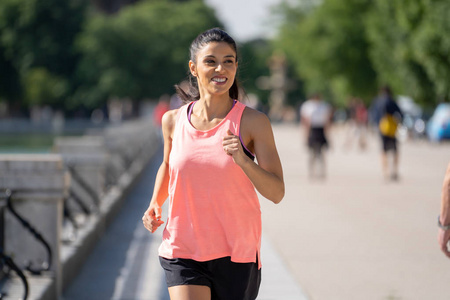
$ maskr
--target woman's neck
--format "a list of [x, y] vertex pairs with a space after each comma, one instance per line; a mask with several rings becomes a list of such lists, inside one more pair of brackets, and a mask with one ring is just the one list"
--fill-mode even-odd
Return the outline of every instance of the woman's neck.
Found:
[[209, 95], [205, 96], [201, 96], [195, 105], [193, 109], [193, 115], [199, 118], [203, 121], [208, 121], [210, 122], [216, 119], [222, 119], [226, 116], [233, 106], [233, 102], [234, 100], [230, 98], [228, 94], [223, 94], [225, 95], [215, 96]]

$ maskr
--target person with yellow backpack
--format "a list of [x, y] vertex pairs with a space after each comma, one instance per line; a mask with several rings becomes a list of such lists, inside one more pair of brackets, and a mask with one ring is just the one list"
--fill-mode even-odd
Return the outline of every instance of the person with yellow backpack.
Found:
[[[378, 96], [374, 101], [372, 108], [372, 112], [373, 118], [378, 127], [381, 138], [382, 146], [382, 168], [385, 179], [398, 180], [398, 174], [399, 154], [396, 136], [397, 128], [403, 117], [403, 115], [392, 95], [391, 90], [389, 86], [382, 87]], [[392, 154], [392, 163], [389, 163], [389, 154]]]

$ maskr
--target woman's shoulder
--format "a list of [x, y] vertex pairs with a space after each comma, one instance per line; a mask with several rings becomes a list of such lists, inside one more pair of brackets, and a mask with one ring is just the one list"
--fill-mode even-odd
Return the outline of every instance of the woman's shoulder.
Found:
[[163, 117], [162, 121], [164, 122], [165, 121], [170, 123], [176, 121], [178, 117], [181, 112], [182, 111], [186, 110], [188, 106], [191, 103], [186, 103], [181, 106], [175, 109], [168, 110], [163, 116]]
[[171, 121], [176, 118], [181, 109], [182, 108], [176, 108], [178, 109], [174, 109], [166, 111], [163, 116], [163, 120], [166, 119], [166, 121]]
[[254, 122], [258, 123], [263, 122], [270, 122], [269, 119], [266, 114], [250, 107], [246, 106], [243, 112], [242, 120], [253, 123]]
[[247, 106], [244, 110], [242, 115], [241, 122], [241, 127], [246, 131], [254, 132], [259, 131], [259, 132], [264, 131], [270, 128], [271, 127], [270, 120], [266, 114], [255, 109], [251, 108]]
[[179, 109], [173, 109], [166, 112], [164, 114], [162, 118], [162, 127], [167, 130], [172, 131], [176, 123], [178, 115], [179, 115], [181, 108], [177, 108]]

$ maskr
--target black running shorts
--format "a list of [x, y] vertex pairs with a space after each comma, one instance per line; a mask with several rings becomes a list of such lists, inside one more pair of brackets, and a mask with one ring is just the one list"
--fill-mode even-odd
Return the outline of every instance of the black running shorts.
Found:
[[395, 137], [390, 137], [382, 135], [381, 137], [382, 139], [382, 148], [384, 152], [392, 151], [396, 152], [397, 150], [397, 141]]
[[323, 147], [327, 147], [328, 146], [328, 142], [326, 138], [324, 128], [322, 127], [314, 127], [316, 128], [311, 128], [308, 137], [308, 147], [313, 150], [317, 152], [321, 151]]
[[167, 287], [182, 285], [197, 285], [208, 286], [211, 290], [212, 300], [232, 300], [236, 299], [243, 300], [256, 300], [261, 282], [261, 271], [258, 267], [258, 263], [236, 263], [231, 261], [230, 257], [226, 257], [203, 262], [196, 261], [191, 259], [167, 259], [160, 256], [160, 262], [165, 272]]

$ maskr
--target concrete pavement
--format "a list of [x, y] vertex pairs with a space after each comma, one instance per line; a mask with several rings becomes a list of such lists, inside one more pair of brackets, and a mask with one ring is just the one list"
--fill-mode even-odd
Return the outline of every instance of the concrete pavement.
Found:
[[370, 137], [367, 150], [361, 153], [355, 145], [350, 149], [344, 148], [345, 131], [341, 128], [334, 128], [330, 135], [331, 149], [327, 154], [328, 174], [326, 181], [310, 181], [307, 176], [307, 154], [298, 125], [279, 124], [274, 126], [276, 142], [283, 165], [286, 187], [286, 198], [277, 206], [261, 198], [264, 232], [308, 298], [314, 300], [388, 299], [429, 300], [450, 299], [450, 260], [440, 252], [437, 242], [437, 229], [436, 222], [439, 211], [442, 182], [446, 167], [450, 159], [450, 143], [434, 145], [424, 141], [411, 141], [400, 144], [400, 182], [384, 182], [382, 177], [379, 153], [380, 146], [376, 134]]

